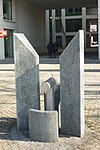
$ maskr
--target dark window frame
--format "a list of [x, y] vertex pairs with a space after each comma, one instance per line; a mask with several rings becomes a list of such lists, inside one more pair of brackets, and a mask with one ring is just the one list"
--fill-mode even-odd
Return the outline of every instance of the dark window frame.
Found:
[[66, 32], [76, 32], [82, 29], [82, 19], [66, 19], [65, 23], [66, 25]]
[[3, 18], [4, 20], [8, 20], [12, 21], [12, 0], [3, 0]]

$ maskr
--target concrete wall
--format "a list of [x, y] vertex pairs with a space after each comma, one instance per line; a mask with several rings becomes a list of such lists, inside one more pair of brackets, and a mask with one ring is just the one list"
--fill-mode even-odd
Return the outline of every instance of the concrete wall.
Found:
[[[32, 3], [27, 0], [12, 0], [12, 17], [13, 19], [11, 21], [3, 20], [3, 0], [0, 0], [0, 28], [10, 29], [14, 31], [15, 32], [23, 32], [26, 36], [34, 48], [35, 48], [37, 52], [45, 51], [47, 43], [48, 43], [49, 38], [46, 32], [48, 30], [49, 32], [49, 28], [47, 27], [46, 31], [45, 28], [47, 24], [47, 21], [45, 25], [45, 11], [42, 9], [36, 6]], [[5, 55], [4, 44], [4, 40], [2, 39], [0, 39], [0, 59], [4, 59], [5, 58], [4, 53]], [[87, 10], [87, 14], [95, 14], [94, 15], [94, 17], [97, 12], [97, 9], [95, 8], [90, 9]], [[90, 15], [87, 16], [90, 17], [88, 16], [92, 17]], [[46, 40], [46, 44], [45, 42]]]
[[[45, 35], [45, 11], [38, 7], [33, 5], [34, 4], [25, 0], [13, 0], [12, 3], [12, 19], [11, 21], [3, 19], [3, 2], [4, 1], [0, 0], [0, 28], [10, 29], [14, 31], [15, 32], [19, 32], [24, 33], [32, 45], [37, 51], [38, 52], [44, 51]], [[1, 45], [0, 52], [0, 59], [4, 59], [5, 57], [4, 43], [4, 39], [0, 39], [0, 47]]]
[[87, 8], [87, 15], [97, 15], [98, 11], [98, 9], [96, 8]]
[[18, 0], [17, 4], [18, 20], [18, 27], [17, 31], [19, 32], [23, 32], [37, 52], [42, 51], [44, 51], [44, 33], [45, 29], [44, 25], [45, 15], [45, 11], [40, 8], [33, 5], [33, 3], [23, 0]]
[[16, 6], [16, 0], [13, 0], [12, 3], [12, 20], [10, 21], [11, 20], [7, 20], [3, 19], [3, 2], [4, 1], [0, 0], [0, 28], [12, 29], [12, 30], [16, 28], [16, 8], [15, 10]]

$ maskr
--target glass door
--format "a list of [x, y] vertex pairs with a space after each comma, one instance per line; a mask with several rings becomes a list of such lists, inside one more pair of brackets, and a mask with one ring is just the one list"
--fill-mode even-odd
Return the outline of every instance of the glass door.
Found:
[[7, 30], [7, 35], [8, 33], [7, 37], [4, 38], [5, 52], [5, 58], [8, 58], [13, 57], [13, 30], [4, 29]]

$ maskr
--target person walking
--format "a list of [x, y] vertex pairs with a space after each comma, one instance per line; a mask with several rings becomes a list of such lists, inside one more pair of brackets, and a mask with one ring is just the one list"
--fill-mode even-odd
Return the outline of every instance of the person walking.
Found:
[[52, 47], [53, 58], [56, 58], [56, 47], [55, 42], [52, 42], [51, 48]]
[[52, 58], [52, 41], [50, 40], [47, 46], [48, 52], [48, 57]]

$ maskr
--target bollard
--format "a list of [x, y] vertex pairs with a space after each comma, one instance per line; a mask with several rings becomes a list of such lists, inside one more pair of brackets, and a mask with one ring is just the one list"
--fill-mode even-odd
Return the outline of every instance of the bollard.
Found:
[[51, 78], [50, 78], [41, 84], [41, 90], [44, 94], [44, 103], [45, 107], [44, 105], [45, 110], [51, 111], [49, 110], [55, 110], [55, 106], [54, 95], [54, 88], [57, 82], [56, 81], [52, 76]]

